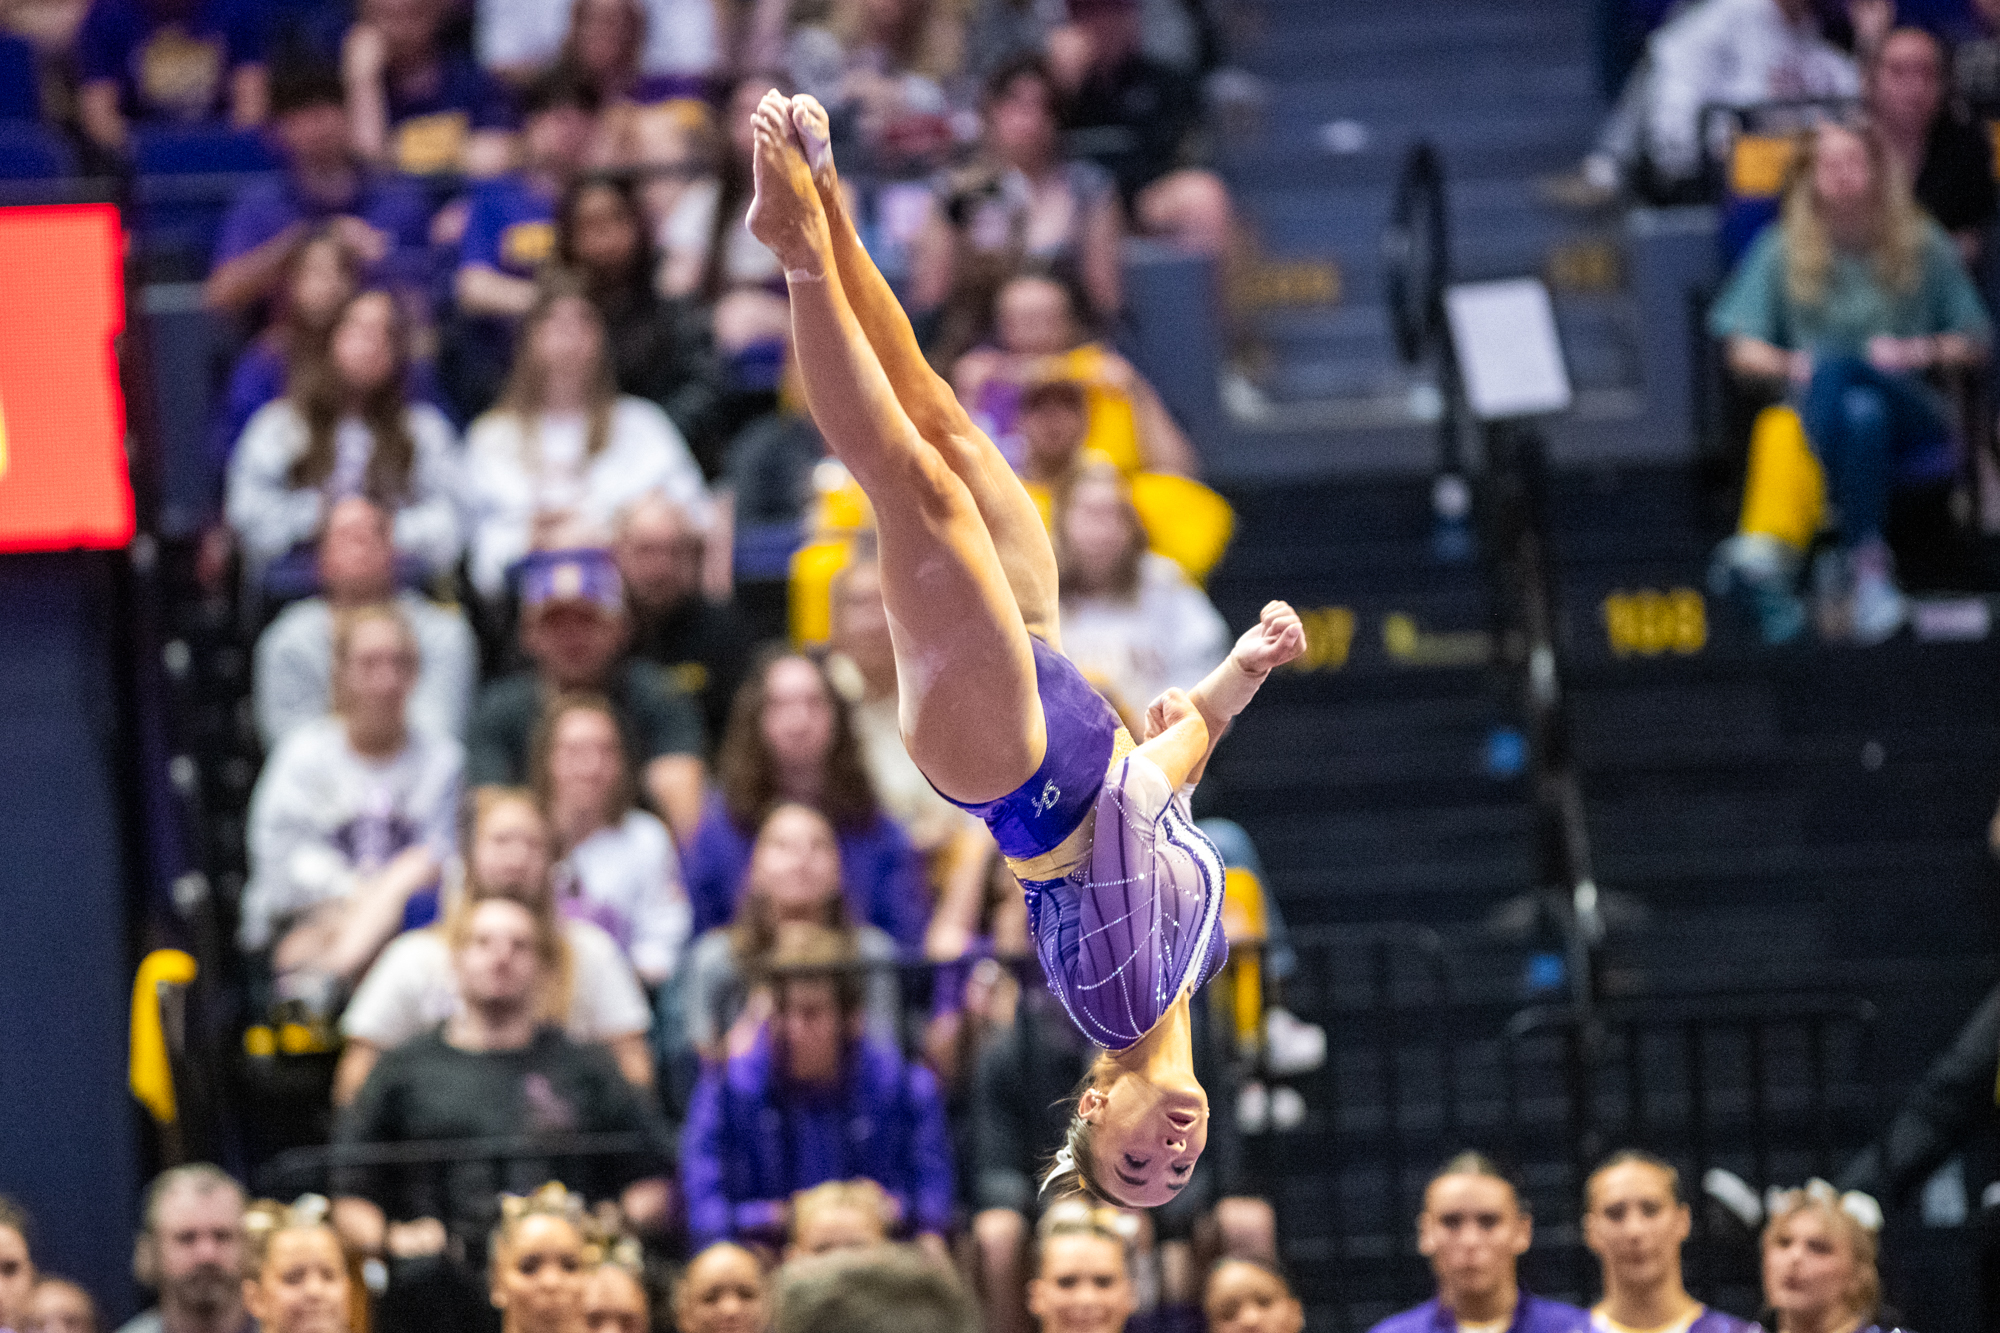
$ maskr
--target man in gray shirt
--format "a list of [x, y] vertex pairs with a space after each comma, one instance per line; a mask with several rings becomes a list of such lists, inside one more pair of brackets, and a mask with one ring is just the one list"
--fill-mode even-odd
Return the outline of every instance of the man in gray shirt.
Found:
[[477, 670], [477, 646], [463, 612], [439, 605], [414, 592], [395, 590], [395, 555], [388, 514], [366, 499], [354, 496], [337, 503], [330, 512], [317, 549], [322, 595], [291, 604], [261, 635], [255, 649], [253, 692], [258, 732], [268, 752], [289, 729], [331, 711], [332, 617], [340, 609], [394, 599], [415, 633], [421, 659], [418, 678], [408, 704], [410, 723], [438, 734], [463, 739]]
[[200, 1163], [171, 1168], [153, 1180], [146, 1194], [143, 1228], [135, 1245], [134, 1272], [139, 1281], [157, 1292], [159, 1304], [128, 1321], [117, 1333], [252, 1333], [254, 1327], [242, 1304], [242, 1277], [245, 1260], [244, 1193], [236, 1181], [218, 1168]]

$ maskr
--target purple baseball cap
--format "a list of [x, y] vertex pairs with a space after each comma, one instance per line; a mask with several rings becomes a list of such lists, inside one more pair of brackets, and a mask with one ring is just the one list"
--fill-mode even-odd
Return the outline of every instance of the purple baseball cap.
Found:
[[610, 553], [602, 549], [588, 548], [532, 552], [522, 560], [519, 569], [520, 602], [526, 611], [561, 602], [583, 602], [610, 613], [622, 614], [625, 608], [623, 583]]

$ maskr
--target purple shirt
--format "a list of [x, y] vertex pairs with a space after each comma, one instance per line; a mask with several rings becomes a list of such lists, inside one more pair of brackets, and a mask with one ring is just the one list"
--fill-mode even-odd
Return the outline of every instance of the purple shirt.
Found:
[[390, 126], [394, 127], [416, 118], [449, 113], [463, 114], [468, 129], [514, 130], [519, 127], [519, 118], [507, 87], [472, 60], [459, 54], [444, 54], [432, 68], [432, 76], [408, 85], [389, 77], [384, 89]]
[[1761, 1327], [1753, 1322], [1742, 1319], [1711, 1307], [1704, 1307], [1703, 1311], [1689, 1327], [1688, 1333], [1762, 1333]]
[[139, 120], [195, 122], [219, 117], [227, 104], [230, 72], [243, 65], [261, 62], [263, 55], [260, 26], [254, 5], [235, 0], [94, 0], [76, 38], [77, 70], [83, 83], [114, 79], [119, 85], [121, 111]]
[[[1523, 1289], [1519, 1294], [1514, 1314], [1506, 1333], [1591, 1333], [1589, 1312], [1574, 1306], [1534, 1296]], [[1391, 1316], [1374, 1325], [1368, 1333], [1456, 1333], [1457, 1323], [1452, 1313], [1434, 1298], [1420, 1306]]]
[[[921, 859], [898, 825], [879, 812], [871, 822], [855, 827], [836, 827], [844, 893], [852, 919], [876, 926], [906, 948], [921, 946], [928, 916], [928, 896]], [[732, 922], [747, 876], [756, 833], [737, 826], [719, 793], [710, 793], [700, 821], [682, 853], [682, 867], [693, 915], [692, 936]]]
[[841, 1086], [827, 1089], [788, 1088], [780, 1078], [767, 1027], [747, 1053], [704, 1071], [692, 1097], [682, 1137], [681, 1179], [687, 1200], [688, 1222], [696, 1249], [735, 1236], [781, 1237], [787, 1201], [794, 1192], [828, 1181], [867, 1177], [894, 1197], [908, 1226], [918, 1232], [943, 1232], [951, 1224], [954, 1199], [953, 1165], [942, 1100], [933, 1075], [922, 1066], [906, 1063], [894, 1046], [865, 1036], [851, 1049]]
[[218, 265], [254, 250], [297, 223], [325, 223], [341, 216], [355, 216], [388, 235], [391, 248], [373, 278], [422, 284], [428, 245], [429, 208], [422, 189], [412, 182], [358, 172], [354, 191], [344, 199], [326, 200], [307, 195], [289, 174], [248, 182], [238, 192], [223, 220], [213, 261]]
[[555, 201], [531, 187], [523, 177], [511, 174], [478, 184], [471, 193], [466, 228], [461, 241], [459, 266], [481, 265], [517, 277], [533, 277], [542, 263], [553, 257], [555, 240]]

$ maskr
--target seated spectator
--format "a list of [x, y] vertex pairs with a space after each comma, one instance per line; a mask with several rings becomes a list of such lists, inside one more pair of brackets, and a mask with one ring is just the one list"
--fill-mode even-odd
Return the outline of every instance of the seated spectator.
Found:
[[[1907, 614], [1884, 533], [1892, 489], [1948, 481], [1955, 469], [1951, 415], [1943, 396], [1923, 380], [1928, 373], [1977, 365], [1983, 358], [1990, 323], [1950, 238], [1913, 205], [1880, 133], [1828, 126], [1815, 131], [1802, 146], [1785, 189], [1783, 219], [1759, 236], [1709, 314], [1710, 332], [1726, 340], [1728, 364], [1738, 376], [1790, 392], [1825, 473], [1828, 496], [1839, 511], [1839, 539], [1821, 585], [1824, 619], [1835, 632], [1863, 645], [1881, 642], [1899, 630]], [[1735, 574], [1752, 587], [1791, 583], [1791, 568], [1760, 569], [1745, 564]]]
[[1302, 1305], [1280, 1272], [1264, 1262], [1240, 1258], [1228, 1258], [1218, 1263], [1208, 1276], [1202, 1304], [1208, 1333], [1303, 1333], [1305, 1323]]
[[590, 1270], [583, 1292], [581, 1323], [585, 1333], [651, 1333], [650, 1299], [639, 1268], [615, 1258], [606, 1258]]
[[852, 1249], [868, 1249], [886, 1242], [897, 1213], [896, 1204], [874, 1180], [859, 1178], [851, 1180], [831, 1180], [800, 1192], [791, 1199], [788, 1212], [785, 1254], [786, 1262]]
[[[983, 309], [1006, 277], [1029, 259], [1074, 278], [1088, 295], [1092, 316], [1102, 321], [1115, 317], [1122, 306], [1121, 247], [1124, 225], [1115, 182], [1103, 168], [1087, 160], [1065, 160], [1061, 153], [1058, 89], [1041, 57], [1028, 53], [1000, 67], [987, 82], [982, 107], [981, 159], [969, 169], [947, 177], [915, 247], [911, 277], [911, 306], [922, 311], [950, 303], [954, 311]], [[968, 334], [947, 328], [938, 335], [945, 345], [967, 345]]]
[[327, 1217], [327, 1200], [308, 1194], [289, 1207], [267, 1200], [251, 1206], [246, 1217], [249, 1259], [241, 1289], [245, 1306], [261, 1333], [354, 1333], [353, 1264], [342, 1237]]
[[632, 183], [618, 178], [588, 177], [571, 186], [557, 211], [557, 260], [578, 275], [603, 323], [608, 352], [619, 393], [648, 400], [667, 412], [681, 428], [700, 420], [716, 390], [709, 373], [705, 314], [688, 301], [665, 300], [658, 292], [659, 262], [647, 219]]
[[457, 438], [448, 420], [434, 407], [406, 399], [410, 340], [400, 309], [388, 292], [368, 289], [348, 301], [332, 324], [326, 355], [301, 364], [289, 380], [286, 398], [267, 404], [250, 418], [231, 464], [225, 513], [253, 569], [262, 571], [317, 537], [334, 502], [360, 495], [392, 512], [397, 556], [426, 576], [451, 568], [462, 549], [457, 510]]
[[658, 818], [634, 807], [633, 781], [615, 713], [603, 696], [578, 692], [557, 698], [544, 711], [534, 746], [532, 783], [551, 825], [562, 862], [558, 872], [557, 906], [565, 916], [594, 922], [616, 940], [647, 987], [661, 986], [675, 974], [689, 937], [690, 913], [671, 836]]
[[738, 693], [718, 756], [718, 788], [708, 798], [699, 823], [684, 847], [684, 866], [697, 933], [731, 921], [750, 865], [753, 843], [766, 816], [781, 802], [799, 803], [820, 811], [836, 829], [845, 895], [851, 916], [884, 930], [906, 949], [920, 946], [928, 913], [921, 860], [905, 835], [881, 810], [866, 771], [848, 712], [821, 665], [798, 655], [767, 656]]
[[1135, 1219], [1110, 1209], [1091, 1207], [1078, 1195], [1055, 1202], [1038, 1231], [1033, 1275], [1026, 1286], [1027, 1310], [1046, 1333], [1121, 1333], [1138, 1304], [1131, 1273], [1132, 1252], [1127, 1227], [1136, 1232]]
[[1590, 1175], [1585, 1184], [1584, 1242], [1600, 1262], [1604, 1297], [1592, 1310], [1593, 1326], [1638, 1330], [1681, 1329], [1688, 1333], [1751, 1333], [1755, 1325], [1704, 1305], [1688, 1294], [1682, 1280], [1682, 1248], [1692, 1229], [1691, 1211], [1681, 1196], [1678, 1171], [1664, 1161], [1638, 1150], [1618, 1151]]
[[624, 655], [630, 628], [618, 572], [606, 552], [590, 550], [537, 553], [525, 563], [520, 582], [520, 643], [532, 667], [486, 685], [474, 712], [468, 739], [468, 780], [473, 784], [521, 784], [528, 780], [533, 736], [546, 702], [562, 691], [590, 690], [605, 695], [620, 718], [627, 754], [635, 766], [641, 795], [684, 845], [692, 836], [703, 812], [703, 743], [699, 709], [659, 668]]
[[30, 1294], [26, 1313], [21, 1322], [21, 1333], [103, 1333], [102, 1322], [94, 1299], [78, 1283], [43, 1273], [36, 1280]]
[[554, 255], [556, 205], [582, 166], [593, 131], [597, 104], [592, 90], [560, 72], [541, 78], [522, 95], [524, 120], [520, 169], [478, 184], [471, 195], [454, 284], [455, 303], [464, 315], [511, 320], [525, 316], [537, 300], [536, 273]]
[[753, 117], [760, 100], [775, 82], [770, 76], [752, 74], [736, 81], [725, 104], [726, 139], [714, 177], [685, 191], [673, 213], [663, 222], [660, 243], [665, 259], [663, 288], [669, 296], [693, 295], [710, 307], [736, 288], [769, 285], [783, 278], [777, 257], [751, 235], [746, 222], [752, 187]]
[[75, 40], [75, 61], [78, 78], [77, 111], [85, 136], [95, 148], [112, 155], [126, 154], [131, 123], [185, 124], [224, 120], [239, 128], [255, 127], [266, 118], [269, 94], [258, 16], [252, 8], [225, 0], [93, 0]]
[[836, 932], [808, 931], [796, 935], [774, 958], [772, 1015], [746, 1051], [705, 1070], [694, 1095], [682, 1139], [682, 1172], [690, 1231], [698, 1245], [729, 1237], [779, 1238], [783, 1232], [787, 1202], [796, 1192], [824, 1181], [865, 1176], [883, 1187], [895, 1203], [899, 1224], [941, 1255], [953, 1205], [952, 1161], [942, 1102], [929, 1071], [906, 1063], [895, 1045], [863, 1034], [861, 978], [850, 968], [856, 956]]
[[463, 873], [443, 924], [405, 933], [392, 941], [364, 978], [340, 1019], [345, 1045], [334, 1079], [334, 1103], [350, 1103], [384, 1053], [453, 1018], [461, 1004], [453, 970], [453, 942], [463, 940], [477, 905], [489, 898], [504, 898], [525, 905], [548, 952], [539, 1011], [543, 1019], [562, 1028], [577, 1044], [605, 1046], [627, 1080], [639, 1089], [651, 1085], [652, 1067], [646, 1036], [651, 1017], [632, 970], [613, 938], [592, 922], [558, 917], [551, 880], [552, 836], [530, 792], [490, 787], [477, 789], [470, 804]]
[[334, 618], [332, 633], [332, 712], [285, 735], [259, 777], [250, 802], [248, 839], [250, 874], [241, 905], [240, 943], [247, 951], [269, 951], [277, 998], [303, 1001], [312, 1013], [331, 1014], [338, 994], [357, 981], [386, 943], [405, 928], [426, 924], [438, 910], [434, 886], [452, 849], [464, 751], [456, 740], [409, 723], [406, 705], [418, 671], [417, 643], [408, 623], [393, 605], [377, 604], [346, 611]]
[[250, 1318], [243, 1304], [242, 1276], [245, 1249], [244, 1214], [246, 1200], [240, 1184], [219, 1169], [203, 1162], [170, 1168], [154, 1178], [146, 1191], [132, 1269], [140, 1284], [155, 1291], [159, 1303], [128, 1320], [117, 1333], [247, 1333]]
[[1430, 1261], [1438, 1292], [1429, 1302], [1376, 1323], [1370, 1333], [1428, 1333], [1440, 1327], [1464, 1329], [1493, 1324], [1522, 1333], [1589, 1333], [1592, 1317], [1579, 1308], [1529, 1294], [1519, 1286], [1515, 1268], [1532, 1241], [1532, 1221], [1513, 1183], [1483, 1154], [1465, 1151], [1444, 1165], [1428, 1183], [1418, 1224], [1418, 1249]]
[[27, 1240], [29, 1225], [26, 1213], [4, 1195], [0, 1195], [0, 1328], [19, 1329], [27, 1310], [36, 1275]]
[[342, 308], [360, 291], [362, 263], [331, 224], [320, 224], [292, 247], [271, 293], [269, 318], [264, 329], [247, 345], [232, 368], [211, 437], [211, 458], [223, 476], [246, 425], [258, 409], [284, 396], [289, 379], [298, 367], [325, 355], [329, 333]]
[[[568, 63], [590, 70], [613, 66], [612, 49], [617, 47], [619, 66], [628, 65], [639, 78], [637, 89], [659, 95], [696, 95], [702, 78], [717, 65], [720, 19], [713, 0], [573, 0], [568, 4], [546, 0], [477, 0], [475, 26], [478, 59], [489, 69], [515, 83], [524, 83], [552, 65]], [[634, 95], [633, 84], [608, 83], [603, 90], [607, 106], [614, 95], [653, 100]]]
[[1646, 41], [1647, 55], [1620, 102], [1630, 111], [1614, 118], [1583, 165], [1583, 177], [1600, 198], [1611, 198], [1623, 184], [1659, 199], [1683, 198], [1698, 183], [1702, 165], [1699, 117], [1707, 106], [1749, 107], [1768, 102], [1809, 98], [1852, 98], [1860, 95], [1861, 81], [1853, 60], [1823, 37], [1812, 0], [1699, 0], [1680, 9]]
[[882, 173], [906, 174], [913, 165], [934, 164], [952, 145], [949, 102], [943, 85], [955, 75], [962, 55], [963, 26], [953, 7], [920, 0], [877, 0], [833, 8], [826, 23], [795, 27], [786, 45], [784, 64], [796, 91], [816, 96], [832, 115], [836, 140], [854, 144], [844, 160], [864, 163]]
[[1081, 61], [1058, 61], [1056, 73], [1068, 86], [1063, 122], [1077, 153], [1096, 162], [1115, 177], [1127, 212], [1141, 233], [1160, 236], [1189, 251], [1226, 259], [1235, 244], [1235, 208], [1220, 176], [1193, 161], [1201, 111], [1199, 89], [1193, 77], [1152, 59], [1142, 51], [1138, 0], [1069, 0], [1070, 17], [1080, 38]]
[[[656, 50], [649, 39], [653, 9], [668, 23], [686, 29], [688, 14], [710, 6], [680, 0], [574, 0], [567, 11], [568, 28], [553, 62], [593, 88], [606, 112], [615, 118], [638, 106], [656, 104], [676, 97], [699, 98], [705, 91], [701, 64], [689, 64], [684, 55], [656, 74], [652, 69], [673, 47]], [[543, 12], [563, 13], [559, 6], [545, 6]]]
[[750, 669], [754, 645], [753, 633], [733, 604], [703, 596], [704, 537], [690, 513], [656, 491], [639, 498], [619, 516], [612, 551], [627, 592], [633, 627], [633, 652], [640, 658], [659, 665], [702, 709], [707, 737], [720, 739], [726, 727], [730, 705]]
[[1061, 630], [1064, 652], [1096, 684], [1129, 709], [1143, 709], [1169, 688], [1190, 689], [1225, 658], [1233, 641], [1225, 622], [1204, 593], [1167, 557], [1147, 549], [1147, 536], [1125, 479], [1106, 462], [1086, 469], [1057, 500], [1052, 531], [1061, 591]]
[[[1067, 1124], [1066, 1094], [1083, 1082], [1097, 1054], [1042, 988], [1024, 989], [1014, 1020], [978, 1056], [970, 1095], [973, 1227], [989, 1326], [1004, 1333], [1026, 1329], [1028, 1312], [1022, 1304], [1024, 1261], [1033, 1220], [1042, 1207], [1048, 1145], [1062, 1143]], [[1208, 1144], [1187, 1185], [1171, 1203], [1150, 1213], [1153, 1241], [1133, 1257], [1183, 1280], [1160, 1293], [1166, 1303], [1189, 1308], [1201, 1298], [1190, 1282], [1195, 1268], [1189, 1253], [1198, 1226], [1212, 1220], [1226, 1253], [1271, 1261], [1277, 1252], [1275, 1215], [1267, 1201], [1250, 1196], [1240, 1184], [1240, 1140], [1234, 1117], [1226, 1112], [1211, 1115]], [[1233, 1107], [1236, 1098], [1202, 992], [1194, 996], [1194, 1076], [1209, 1090], [1214, 1107]]]
[[762, 1262], [750, 1250], [725, 1240], [704, 1248], [688, 1263], [674, 1289], [672, 1303], [674, 1326], [681, 1333], [766, 1333], [770, 1322], [770, 1297]]
[[[440, 1027], [384, 1053], [355, 1098], [336, 1118], [334, 1144], [383, 1144], [509, 1137], [537, 1132], [642, 1134], [649, 1148], [617, 1157], [455, 1161], [437, 1173], [361, 1168], [335, 1172], [336, 1215], [348, 1240], [366, 1254], [438, 1252], [449, 1237], [476, 1254], [497, 1220], [496, 1192], [558, 1177], [594, 1200], [618, 1198], [633, 1225], [656, 1230], [664, 1218], [669, 1189], [658, 1174], [671, 1159], [671, 1142], [648, 1101], [622, 1077], [610, 1056], [597, 1046], [578, 1044], [541, 1020], [543, 998], [560, 940], [521, 902], [496, 897], [484, 900], [467, 912], [451, 953], [461, 1005]], [[495, 1266], [503, 1272], [509, 1232], [503, 1226]]]
[[393, 602], [412, 631], [417, 648], [418, 669], [408, 703], [411, 724], [433, 734], [464, 736], [477, 670], [477, 644], [462, 611], [434, 603], [416, 592], [395, 590], [395, 556], [388, 513], [361, 496], [350, 496], [333, 504], [317, 547], [318, 596], [291, 603], [257, 638], [251, 687], [260, 738], [268, 752], [295, 728], [325, 716], [333, 707], [333, 626], [339, 617], [364, 606]]
[[1893, 1324], [1881, 1307], [1881, 1281], [1877, 1265], [1879, 1213], [1872, 1225], [1857, 1218], [1825, 1182], [1813, 1181], [1805, 1188], [1785, 1192], [1771, 1209], [1761, 1239], [1763, 1291], [1773, 1333], [1806, 1333], [1810, 1330], [1847, 1328], [1859, 1333], [1884, 1333], [1885, 1320]]
[[617, 513], [649, 492], [659, 490], [691, 512], [707, 516], [707, 495], [701, 474], [673, 422], [650, 400], [617, 393], [603, 322], [579, 283], [561, 273], [543, 281], [538, 299], [521, 324], [516, 365], [497, 405], [468, 430], [463, 500], [470, 529], [469, 574], [474, 587], [492, 603], [503, 599], [511, 570], [529, 551], [606, 545]]
[[1977, 264], [1986, 231], [2000, 209], [1995, 190], [1992, 143], [1982, 128], [1976, 128], [1946, 103], [1946, 53], [1939, 38], [1921, 28], [1903, 26], [1887, 34], [1868, 69], [1868, 108], [1918, 202], [1953, 239], [1966, 265]]
[[686, 972], [685, 1042], [705, 1061], [714, 1065], [745, 1049], [768, 1012], [768, 995], [758, 996], [783, 942], [800, 931], [827, 930], [845, 939], [854, 956], [873, 966], [866, 983], [866, 1019], [870, 1035], [893, 1043], [898, 1033], [899, 989], [892, 967], [897, 955], [893, 939], [871, 925], [854, 926], [839, 888], [839, 854], [830, 825], [817, 811], [795, 804], [780, 804], [765, 817], [752, 853], [745, 893], [733, 923], [704, 932], [692, 950]]
[[831, 589], [832, 635], [829, 646], [857, 679], [847, 689], [852, 723], [869, 779], [885, 810], [906, 832], [912, 844], [925, 858], [935, 906], [926, 934], [925, 955], [935, 959], [957, 959], [973, 946], [989, 865], [997, 849], [983, 823], [939, 795], [910, 758], [900, 730], [895, 662], [877, 560], [858, 559], [836, 576]]
[[1026, 457], [1019, 408], [1028, 387], [1047, 379], [1068, 379], [1085, 387], [1088, 420], [1084, 447], [1105, 454], [1125, 473], [1144, 471], [1193, 477], [1200, 470], [1192, 448], [1157, 393], [1128, 361], [1092, 337], [1082, 318], [1083, 306], [1071, 287], [1048, 274], [1029, 272], [1009, 280], [994, 298], [993, 345], [979, 347], [959, 358], [951, 374], [958, 395], [1018, 471]]
[[373, 281], [391, 281], [419, 290], [427, 277], [429, 208], [422, 191], [409, 182], [372, 173], [354, 155], [342, 84], [332, 70], [304, 68], [280, 72], [272, 88], [273, 129], [286, 168], [276, 178], [250, 181], [240, 189], [223, 221], [212, 268], [204, 287], [204, 302], [210, 309], [241, 316], [271, 301], [280, 291], [296, 252], [322, 230], [339, 244], [348, 265]]
[[367, 162], [415, 175], [461, 172], [474, 177], [495, 176], [509, 161], [517, 118], [508, 91], [467, 58], [446, 48], [439, 36], [448, 9], [443, 0], [361, 0], [357, 21], [346, 31], [341, 53], [341, 69], [354, 149]]

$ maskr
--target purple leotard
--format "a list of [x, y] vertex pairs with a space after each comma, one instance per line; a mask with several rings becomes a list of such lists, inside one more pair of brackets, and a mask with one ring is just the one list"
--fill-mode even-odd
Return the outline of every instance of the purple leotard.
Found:
[[1060, 848], [1094, 811], [1095, 825], [1076, 862], [1053, 878], [1035, 878], [1014, 866], [1024, 888], [1031, 932], [1049, 985], [1085, 1037], [1113, 1051], [1131, 1047], [1151, 1029], [1185, 989], [1205, 983], [1224, 963], [1228, 950], [1220, 920], [1225, 870], [1214, 846], [1194, 825], [1184, 797], [1149, 758], [1129, 753], [1113, 760], [1119, 731], [1116, 715], [1067, 658], [1032, 639], [1048, 739], [1046, 758], [1031, 779], [1006, 797], [967, 809], [985, 819], [1003, 853], [1018, 864]]

